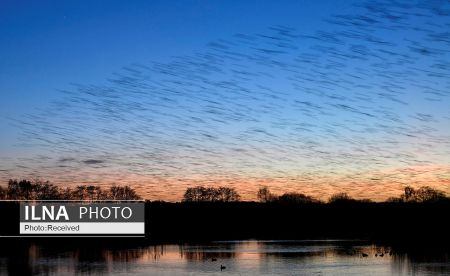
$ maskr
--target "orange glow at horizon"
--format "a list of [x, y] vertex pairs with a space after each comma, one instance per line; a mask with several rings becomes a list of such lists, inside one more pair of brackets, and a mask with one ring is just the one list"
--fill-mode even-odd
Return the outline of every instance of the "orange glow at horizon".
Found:
[[[83, 179], [82, 175], [59, 177], [50, 177], [58, 174], [40, 175], [38, 179], [47, 180], [58, 185], [66, 185], [75, 187], [77, 185], [98, 185], [107, 187], [113, 185], [130, 185], [144, 198], [150, 200], [160, 200], [176, 202], [181, 201], [186, 188], [197, 186], [209, 186], [214, 187], [223, 186], [235, 188], [241, 196], [242, 200], [248, 201], [257, 200], [256, 194], [260, 187], [267, 186], [272, 193], [279, 195], [289, 192], [302, 193], [321, 200], [327, 200], [332, 194], [344, 192], [357, 199], [370, 199], [376, 201], [383, 201], [390, 197], [397, 197], [402, 194], [405, 186], [411, 186], [415, 188], [427, 186], [443, 191], [450, 195], [450, 165], [428, 165], [426, 166], [413, 166], [381, 170], [376, 172], [364, 172], [338, 175], [334, 174], [327, 175], [311, 174], [268, 177], [225, 177], [194, 175], [183, 177], [160, 177], [131, 174], [108, 173], [102, 174], [83, 174], [91, 177]], [[35, 176], [29, 176], [28, 179], [35, 179]], [[1, 182], [6, 183], [8, 179], [5, 179]]]

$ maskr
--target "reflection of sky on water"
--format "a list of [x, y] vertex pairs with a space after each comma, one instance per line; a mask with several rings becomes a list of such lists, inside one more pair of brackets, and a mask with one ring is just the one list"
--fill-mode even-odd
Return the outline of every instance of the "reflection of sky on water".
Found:
[[[313, 274], [322, 275], [389, 275], [393, 274], [398, 275], [437, 275], [450, 272], [450, 265], [448, 252], [435, 252], [423, 250], [419, 253], [405, 251], [387, 246], [379, 246], [368, 244], [363, 241], [286, 241], [282, 242], [242, 241], [244, 242], [213, 243], [202, 245], [160, 245], [123, 249], [80, 248], [76, 247], [71, 250], [58, 249], [35, 245], [5, 257], [3, 251], [0, 256], [0, 272], [12, 271], [11, 263], [20, 264], [18, 260], [23, 259], [23, 271], [35, 274], [48, 274], [99, 273], [117, 274], [130, 273], [140, 275], [309, 275]], [[220, 272], [220, 265], [226, 266], [225, 270]], [[362, 253], [368, 254], [368, 257], [362, 257]]]

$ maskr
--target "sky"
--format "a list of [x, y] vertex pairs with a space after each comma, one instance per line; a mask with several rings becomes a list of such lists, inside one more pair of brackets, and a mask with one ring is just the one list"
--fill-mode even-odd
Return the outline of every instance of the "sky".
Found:
[[258, 187], [267, 186], [275, 193], [298, 192], [324, 199], [337, 192], [345, 192], [356, 198], [380, 200], [399, 195], [407, 184], [416, 187], [428, 185], [450, 193], [450, 5], [448, 1], [402, 1], [394, 3], [381, 1], [304, 1], [1, 1], [0, 9], [0, 182], [13, 178], [43, 179], [62, 186], [86, 184], [101, 185], [132, 185], [144, 198], [174, 201], [180, 200], [186, 188], [199, 185], [233, 187], [247, 200], [255, 200]]

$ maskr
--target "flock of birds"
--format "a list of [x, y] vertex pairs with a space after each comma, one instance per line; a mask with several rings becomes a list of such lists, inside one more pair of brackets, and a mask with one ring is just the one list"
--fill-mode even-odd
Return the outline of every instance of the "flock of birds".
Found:
[[[378, 257], [384, 257], [385, 255], [387, 256], [391, 256], [395, 254], [391, 251], [385, 251], [387, 252], [375, 253], [375, 255], [373, 256]], [[362, 252], [361, 255], [361, 256], [365, 258], [365, 257], [369, 257], [369, 254], [367, 253]]]
[[303, 34], [290, 27], [275, 26], [260, 34], [237, 34], [227, 39], [213, 41], [198, 52], [188, 56], [173, 57], [169, 63], [133, 64], [116, 73], [102, 85], [75, 85], [71, 91], [61, 91], [61, 98], [48, 107], [13, 120], [23, 133], [17, 147], [31, 147], [34, 154], [3, 161], [0, 176], [5, 179], [19, 177], [38, 177], [58, 183], [131, 184], [145, 197], [152, 199], [179, 200], [187, 186], [196, 185], [226, 185], [237, 188], [244, 199], [255, 197], [258, 186], [267, 185], [274, 191], [296, 191], [319, 197], [341, 191], [350, 191], [353, 196], [380, 199], [398, 195], [404, 185], [425, 184], [450, 192], [450, 7], [449, 1], [397, 2], [372, 1], [356, 5], [353, 14], [337, 15], [327, 18], [323, 29]]
[[[396, 254], [392, 251], [382, 251], [374, 254], [375, 257], [381, 257], [381, 258], [385, 256], [392, 256]], [[356, 254], [361, 256], [362, 258], [366, 258], [370, 256], [369, 253], [365, 253], [365, 252], [358, 253], [355, 251]], [[220, 271], [222, 271], [226, 269], [226, 265], [225, 267], [222, 263], [220, 266]], [[211, 258], [212, 263], [213, 262], [217, 262], [218, 259], [216, 258]]]

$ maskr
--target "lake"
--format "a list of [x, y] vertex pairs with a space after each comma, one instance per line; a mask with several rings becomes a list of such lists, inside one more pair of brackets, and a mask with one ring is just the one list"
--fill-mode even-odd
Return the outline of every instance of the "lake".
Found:
[[357, 240], [314, 240], [292, 241], [221, 241], [204, 244], [167, 244], [103, 249], [96, 246], [68, 246], [30, 244], [23, 246], [6, 248], [3, 246], [0, 253], [0, 275], [39, 275], [108, 274], [124, 275], [128, 274], [139, 275], [439, 275], [450, 274], [450, 260], [447, 250], [423, 249], [405, 249], [379, 245]]

